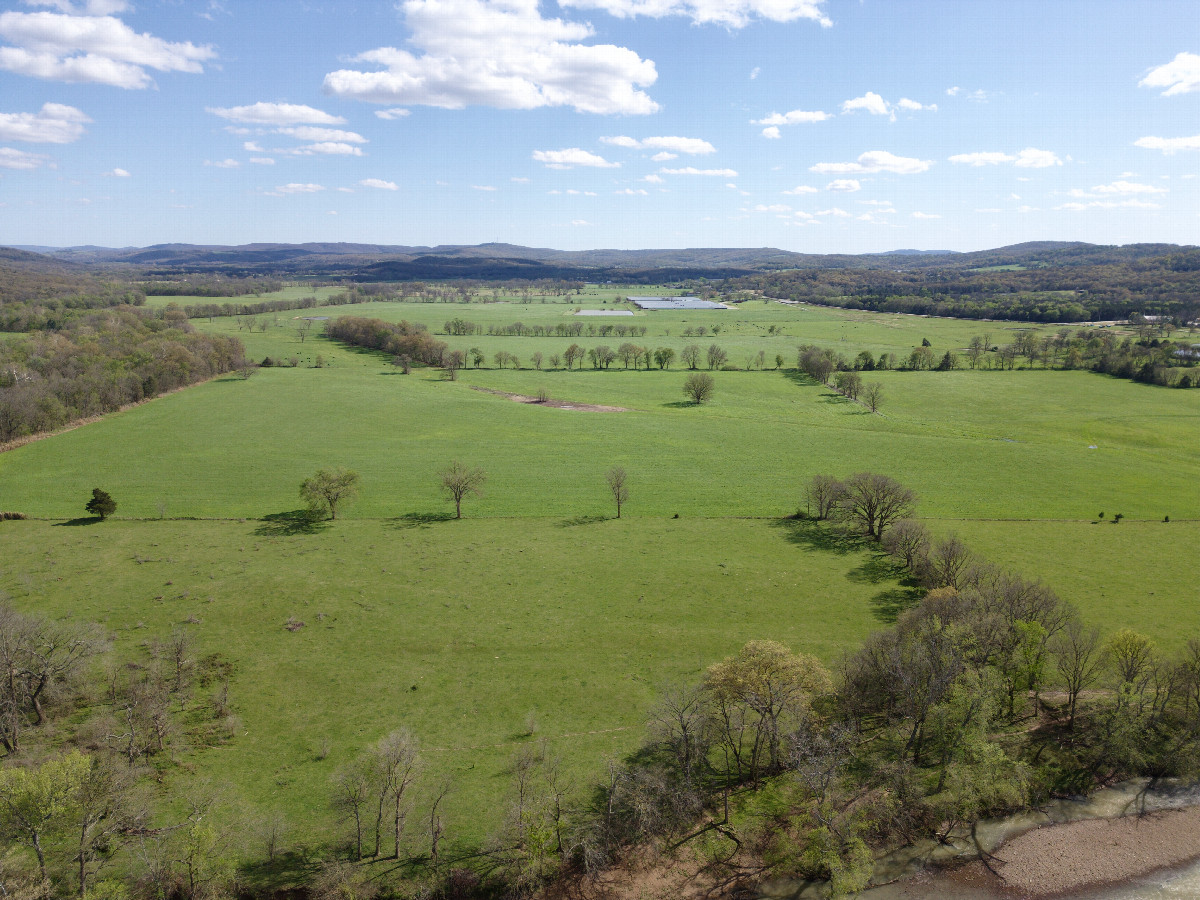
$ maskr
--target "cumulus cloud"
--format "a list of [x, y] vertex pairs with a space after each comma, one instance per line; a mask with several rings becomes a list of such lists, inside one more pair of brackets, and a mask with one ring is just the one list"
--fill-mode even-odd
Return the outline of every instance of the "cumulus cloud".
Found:
[[1169, 96], [1200, 91], [1200, 55], [1180, 51], [1171, 62], [1152, 68], [1138, 84], [1143, 87], [1164, 88], [1162, 96]]
[[281, 194], [294, 194], [317, 193], [325, 190], [324, 186], [318, 184], [308, 183], [290, 183], [276, 188], [276, 193]]
[[1063, 161], [1053, 151], [1027, 148], [1014, 155], [997, 151], [985, 151], [952, 155], [948, 160], [953, 163], [978, 167], [1011, 163], [1020, 168], [1043, 168], [1063, 165]]
[[966, 99], [976, 102], [986, 102], [991, 95], [986, 91], [982, 89], [976, 89], [975, 91], [967, 92], [962, 88], [957, 85], [946, 90], [947, 96], [954, 97], [962, 96]]
[[324, 155], [345, 155], [360, 156], [364, 155], [361, 148], [345, 142], [325, 141], [306, 145], [295, 149], [277, 151], [299, 156]]
[[832, 117], [823, 111], [808, 111], [797, 109], [782, 114], [774, 112], [760, 120], [752, 120], [751, 124], [770, 126], [780, 126], [818, 123]]
[[344, 124], [345, 120], [309, 106], [283, 103], [258, 102], [250, 105], [226, 108], [207, 108], [207, 112], [235, 122], [279, 127], [298, 125], [331, 125]]
[[634, 195], [648, 196], [648, 192], [644, 189], [638, 189], [627, 188], [615, 191], [616, 194], [621, 195], [636, 196]]
[[109, 13], [124, 11], [128, 5], [110, 0], [92, 0], [81, 8], [66, 2], [36, 3], [55, 8], [60, 12], [5, 12], [0, 15], [0, 39], [6, 42], [0, 49], [0, 69], [36, 78], [75, 83], [97, 83], [129, 89], [147, 88], [154, 83], [147, 69], [163, 72], [203, 72], [203, 63], [217, 56], [210, 46], [197, 46], [189, 42], [173, 43], [146, 33], [140, 34]]
[[408, 116], [412, 113], [407, 108], [392, 108], [388, 109], [380, 110], [375, 111], [375, 115], [379, 118], [385, 120], [397, 120]]
[[770, 126], [762, 130], [762, 136], [771, 139], [780, 139], [781, 135], [780, 128], [776, 126]]
[[1159, 150], [1168, 155], [1181, 151], [1200, 150], [1200, 134], [1189, 137], [1166, 138], [1150, 136], [1141, 138], [1134, 142], [1136, 146], [1146, 149]]
[[230, 169], [239, 167], [240, 165], [239, 161], [228, 157], [227, 159], [218, 161], [210, 161], [206, 160], [204, 163], [205, 166]]
[[598, 155], [579, 148], [570, 148], [561, 150], [538, 150], [533, 152], [532, 157], [535, 161], [543, 162], [547, 167], [555, 169], [567, 169], [575, 167], [614, 168], [619, 167], [620, 163], [609, 161]]
[[126, 178], [131, 177], [131, 173], [124, 169], [118, 167], [104, 174], [111, 177]]
[[890, 115], [892, 111], [890, 106], [879, 94], [869, 91], [863, 96], [842, 102], [842, 112], [849, 113], [860, 109], [874, 115]]
[[1003, 152], [991, 151], [977, 152], [953, 155], [948, 158], [951, 163], [980, 167], [988, 165], [996, 165], [1015, 161], [1016, 157]]
[[21, 170], [29, 170], [38, 168], [49, 163], [49, 157], [40, 154], [36, 154], [18, 150], [14, 148], [0, 147], [0, 168], [5, 168]]
[[763, 204], [759, 204], [754, 207], [755, 211], [762, 212], [770, 212], [783, 214], [792, 212], [791, 207], [784, 204], [773, 204], [767, 205]]
[[1014, 165], [1023, 168], [1043, 168], [1063, 165], [1062, 161], [1056, 154], [1051, 151], [1027, 148], [1018, 152]]
[[923, 104], [917, 101], [912, 100], [908, 98], [901, 98], [896, 105], [898, 108], [911, 111], [932, 111], [936, 112], [938, 108], [936, 104]]
[[359, 183], [361, 186], [390, 191], [397, 191], [398, 187], [397, 183], [375, 178], [362, 179]]
[[714, 153], [716, 148], [706, 140], [695, 138], [672, 136], [661, 136], [638, 139], [626, 136], [600, 137], [601, 142], [629, 149], [652, 149], [666, 151], [678, 154], [701, 155]]
[[0, 113], [0, 140], [36, 143], [70, 143], [79, 139], [84, 133], [84, 125], [93, 121], [82, 112], [74, 107], [53, 103], [45, 103], [38, 113]]
[[696, 24], [717, 24], [733, 28], [744, 27], [754, 20], [761, 19], [778, 22], [787, 22], [803, 19], [815, 21], [824, 27], [830, 27], [833, 23], [822, 10], [824, 0], [561, 0], [560, 5], [587, 8], [598, 8], [618, 18], [679, 16], [689, 18]]
[[679, 154], [665, 151], [657, 152], [651, 157], [652, 161], [659, 162], [663, 162], [672, 160], [678, 158]]
[[1091, 189], [1097, 193], [1111, 195], [1115, 194], [1122, 195], [1153, 194], [1160, 194], [1169, 192], [1166, 188], [1123, 180], [1118, 180], [1108, 184], [1095, 186]]
[[268, 157], [252, 157], [248, 160], [251, 164], [262, 165], [275, 165], [275, 159]]
[[255, 141], [247, 141], [243, 143], [243, 150], [250, 152], [254, 152], [261, 153], [266, 151]]
[[914, 158], [900, 157], [888, 151], [867, 151], [860, 155], [856, 162], [836, 163], [819, 163], [810, 167], [810, 171], [820, 174], [840, 175], [867, 174], [886, 172], [897, 174], [915, 174], [927, 171], [933, 162]]
[[943, 217], [939, 214], [932, 214], [916, 211], [911, 214], [912, 218], [924, 220], [939, 219]]
[[642, 89], [658, 80], [655, 64], [627, 48], [604, 44], [582, 44], [595, 33], [590, 25], [541, 17], [536, 0], [405, 0], [400, 4], [410, 33], [412, 51], [384, 46], [361, 54], [353, 60], [374, 70], [348, 68], [326, 74], [324, 89], [335, 96], [383, 104], [426, 105], [454, 109], [475, 105], [512, 109], [566, 106], [581, 112], [605, 114], [649, 114], [660, 108]]
[[792, 189], [781, 192], [786, 195], [801, 195], [803, 194], [818, 193], [818, 188], [806, 185], [799, 185]]
[[831, 182], [826, 186], [826, 190], [837, 192], [855, 192], [861, 190], [861, 185], [859, 181], [855, 179], [838, 179]]
[[1096, 209], [1138, 209], [1155, 210], [1161, 208], [1160, 204], [1134, 198], [1120, 200], [1094, 200], [1085, 202], [1073, 201], [1055, 207], [1056, 210], [1075, 211], [1082, 211]]
[[660, 173], [668, 175], [684, 175], [713, 176], [731, 178], [736, 178], [738, 175], [737, 171], [730, 169], [700, 169], [689, 166], [681, 168], [661, 168]]
[[649, 174], [645, 176], [641, 179], [645, 182], [655, 184], [660, 184], [664, 181], [661, 176], [654, 174]]
[[494, 192], [498, 190], [498, 188], [494, 186], [490, 185], [472, 185], [472, 189], [475, 190], [485, 192]]
[[817, 216], [830, 216], [838, 218], [850, 218], [852, 214], [838, 207], [834, 207], [829, 209], [818, 211], [814, 214]]
[[285, 127], [276, 129], [276, 133], [293, 137], [303, 141], [324, 142], [359, 143], [366, 143], [367, 139], [357, 133], [343, 130], [309, 126], [300, 126], [298, 127]]

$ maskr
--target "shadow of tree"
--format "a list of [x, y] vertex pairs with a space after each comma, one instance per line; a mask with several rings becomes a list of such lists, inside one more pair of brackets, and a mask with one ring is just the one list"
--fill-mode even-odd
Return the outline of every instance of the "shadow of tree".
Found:
[[54, 527], [61, 527], [65, 526], [69, 527], [84, 526], [92, 525], [104, 521], [101, 517], [97, 516], [75, 518], [67, 521], [56, 523]]
[[774, 526], [784, 531], [786, 539], [790, 542], [810, 549], [845, 554], [870, 549], [876, 546], [873, 542], [863, 536], [831, 523], [807, 519], [786, 518], [775, 521]]
[[901, 613], [916, 606], [920, 601], [923, 592], [920, 587], [909, 584], [904, 586], [883, 590], [872, 597], [870, 601], [875, 617], [884, 624], [895, 624]]
[[306, 508], [271, 514], [263, 516], [253, 534], [261, 536], [286, 536], [304, 534], [316, 534], [329, 528], [329, 523], [318, 514]]
[[608, 520], [608, 516], [598, 515], [582, 515], [571, 518], [562, 520], [557, 523], [558, 527], [564, 528], [588, 525], [600, 523]]
[[674, 401], [661, 404], [665, 408], [694, 408], [701, 404], [696, 404], [695, 402], [688, 400], [683, 400], [679, 401]]
[[847, 578], [856, 583], [863, 583], [878, 584], [888, 581], [902, 580], [906, 572], [890, 556], [876, 554], [848, 573]]
[[434, 524], [455, 520], [452, 512], [412, 512], [387, 520], [387, 527], [400, 529], [415, 528], [426, 528]]

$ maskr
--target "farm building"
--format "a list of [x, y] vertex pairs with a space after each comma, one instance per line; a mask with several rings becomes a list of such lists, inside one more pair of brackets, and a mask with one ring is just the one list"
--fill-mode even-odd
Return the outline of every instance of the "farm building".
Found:
[[643, 310], [684, 309], [729, 309], [725, 304], [690, 297], [628, 296], [627, 300]]

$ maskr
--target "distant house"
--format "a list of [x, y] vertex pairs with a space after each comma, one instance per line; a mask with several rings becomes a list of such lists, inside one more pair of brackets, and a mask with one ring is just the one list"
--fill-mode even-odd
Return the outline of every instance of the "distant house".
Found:
[[692, 309], [700, 310], [715, 309], [730, 309], [727, 305], [694, 297], [627, 296], [627, 300], [643, 310], [669, 310]]

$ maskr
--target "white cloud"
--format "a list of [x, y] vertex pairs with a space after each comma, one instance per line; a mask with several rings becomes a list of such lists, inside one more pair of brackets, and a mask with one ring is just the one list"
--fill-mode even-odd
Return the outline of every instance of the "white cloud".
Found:
[[664, 179], [660, 176], [656, 174], [647, 174], [642, 180], [645, 182], [655, 184], [659, 184], [663, 183]]
[[759, 204], [754, 207], [755, 211], [762, 212], [785, 213], [792, 213], [792, 207], [782, 204], [773, 204], [769, 205]]
[[375, 115], [379, 118], [385, 120], [397, 120], [408, 116], [411, 114], [410, 110], [403, 108], [389, 108], [375, 111]]
[[238, 168], [240, 165], [239, 161], [228, 157], [227, 159], [214, 162], [206, 160], [204, 165], [219, 168], [223, 168], [227, 169]]
[[637, 195], [648, 196], [648, 192], [644, 189], [638, 189], [626, 188], [624, 189], [615, 191], [616, 194], [621, 195], [627, 195], [632, 196]]
[[860, 155], [856, 162], [842, 163], [819, 163], [810, 167], [810, 171], [820, 174], [841, 175], [887, 172], [895, 174], [914, 174], [927, 171], [933, 162], [914, 158], [901, 157], [886, 151], [867, 151]]
[[93, 121], [80, 110], [70, 106], [46, 102], [38, 113], [0, 113], [0, 141], [19, 141], [33, 143], [70, 143], [79, 139], [84, 133], [84, 125]]
[[364, 156], [362, 148], [343, 142], [319, 142], [300, 147], [293, 150], [282, 150], [276, 151], [298, 156], [325, 155], [341, 155]]
[[0, 147], [0, 168], [27, 170], [35, 169], [49, 162], [49, 157], [43, 155], [30, 153], [6, 147]]
[[494, 192], [498, 190], [498, 188], [494, 186], [490, 185], [472, 185], [472, 189], [475, 190], [485, 192]]
[[531, 183], [529, 177], [521, 177], [515, 176], [509, 178], [510, 182], [525, 184]]
[[368, 178], [358, 182], [361, 186], [373, 188], [381, 190], [394, 191], [398, 191], [398, 185], [393, 182], [375, 178]]
[[586, 220], [576, 219], [571, 221], [571, 226], [589, 226], [591, 223]]
[[605, 114], [646, 114], [658, 111], [658, 104], [641, 90], [658, 80], [655, 64], [627, 48], [607, 44], [587, 45], [580, 42], [594, 35], [591, 25], [541, 17], [536, 0], [405, 0], [401, 4], [415, 52], [386, 46], [362, 53], [353, 61], [373, 66], [376, 70], [342, 69], [325, 75], [324, 89], [335, 96], [383, 104], [426, 105], [454, 109], [475, 105], [512, 109], [566, 106], [581, 112]]
[[837, 192], [855, 192], [861, 190], [861, 185], [859, 181], [854, 179], [838, 179], [831, 182], [826, 186], [826, 190]]
[[847, 218], [851, 217], [851, 214], [840, 208], [834, 207], [829, 209], [818, 211], [814, 214], [817, 216], [830, 216], [840, 218]]
[[954, 86], [947, 89], [946, 92], [947, 95], [953, 97], [957, 96], [962, 93], [962, 88], [958, 86]]
[[1092, 190], [1100, 194], [1119, 195], [1155, 194], [1167, 193], [1169, 189], [1150, 185], [1122, 180], [1118, 180], [1105, 185], [1094, 186]]
[[1134, 142], [1136, 146], [1146, 149], [1159, 150], [1168, 155], [1181, 151], [1200, 150], [1200, 134], [1189, 137], [1167, 138], [1150, 136], [1141, 138]]
[[338, 192], [351, 194], [356, 193], [352, 188], [342, 186], [336, 189]]
[[1164, 88], [1163, 96], [1169, 96], [1200, 91], [1200, 55], [1180, 51], [1172, 61], [1151, 69], [1139, 83], [1141, 87]]
[[601, 137], [600, 142], [629, 149], [651, 149], [667, 151], [674, 154], [671, 158], [678, 154], [701, 155], [713, 153], [717, 150], [712, 144], [703, 139], [674, 136], [661, 136], [644, 138], [639, 140], [628, 136], [618, 136], [614, 137]]
[[0, 14], [0, 38], [9, 43], [0, 47], [0, 69], [42, 79], [78, 83], [97, 83], [130, 89], [145, 88], [154, 84], [146, 69], [196, 73], [203, 72], [203, 63], [217, 56], [213, 48], [189, 43], [172, 43], [145, 33], [139, 34], [109, 13], [124, 11], [128, 5], [106, 0], [91, 0], [82, 10], [68, 3], [39, 3], [59, 9], [60, 13], [44, 12], [23, 13], [11, 11]]
[[760, 120], [752, 120], [751, 124], [770, 126], [781, 126], [803, 124], [811, 124], [821, 122], [831, 118], [829, 114], [822, 111], [808, 111], [797, 109], [782, 114], [774, 112]]
[[890, 115], [892, 111], [890, 106], [879, 94], [869, 91], [863, 96], [842, 102], [842, 112], [849, 113], [858, 110], [864, 110], [874, 115]]
[[[856, 201], [861, 204], [879, 207], [892, 207], [892, 200], [883, 200], [873, 199], [871, 200], [862, 200]], [[881, 209], [880, 212], [895, 212], [891, 209]]]
[[294, 194], [315, 193], [320, 192], [325, 190], [324, 186], [318, 184], [308, 183], [290, 183], [285, 185], [277, 187], [276, 190], [279, 194]]
[[131, 173], [124, 169], [118, 167], [105, 174], [110, 177], [127, 178], [131, 177]]
[[1086, 202], [1071, 202], [1055, 207], [1056, 210], [1079, 211], [1094, 209], [1142, 209], [1153, 210], [1161, 208], [1160, 204], [1134, 198], [1120, 200], [1094, 200]]
[[911, 213], [912, 218], [923, 220], [939, 219], [943, 217], [938, 214], [930, 214], [918, 211]]
[[620, 166], [620, 163], [612, 162], [606, 160], [600, 156], [579, 148], [570, 148], [561, 150], [538, 150], [533, 152], [532, 158], [554, 169], [568, 169], [574, 167], [615, 168]]
[[275, 159], [268, 157], [251, 157], [249, 160], [250, 163], [258, 165], [275, 165]]
[[951, 155], [949, 161], [956, 164], [961, 164], [979, 167], [987, 165], [996, 165], [1015, 161], [1017, 157], [1002, 152], [992, 151], [979, 152]]
[[781, 135], [780, 128], [776, 126], [770, 126], [763, 129], [761, 133], [765, 137], [769, 139], [780, 139]]
[[686, 175], [713, 176], [731, 178], [735, 178], [739, 175], [737, 171], [730, 169], [700, 169], [689, 166], [681, 168], [666, 168], [660, 169], [661, 173], [667, 175]]
[[777, 22], [789, 22], [801, 19], [814, 20], [824, 27], [830, 27], [833, 23], [822, 10], [823, 0], [561, 0], [560, 5], [601, 9], [615, 17], [626, 18], [641, 16], [656, 18], [679, 16], [690, 18], [695, 24], [717, 24], [733, 28], [744, 27], [756, 18]]
[[1018, 152], [1015, 166], [1025, 168], [1041, 168], [1064, 165], [1062, 161], [1056, 154], [1051, 151], [1027, 148]]
[[756, 80], [759, 75], [761, 71], [761, 67], [756, 66], [751, 72], [749, 76], [750, 80]]
[[931, 111], [936, 112], [938, 108], [936, 104], [923, 104], [917, 101], [912, 100], [908, 98], [901, 98], [897, 104], [898, 108], [911, 111]]
[[237, 122], [280, 127], [294, 125], [328, 125], [345, 124], [344, 119], [305, 105], [259, 102], [251, 105], [227, 108], [207, 108], [208, 112], [226, 119]]
[[800, 185], [790, 190], [781, 192], [786, 195], [798, 195], [816, 193], [818, 193], [818, 188], [806, 185]]
[[651, 159], [656, 162], [664, 162], [676, 159], [678, 158], [679, 154], [663, 151], [654, 154]]
[[243, 143], [243, 150], [247, 152], [254, 152], [261, 153], [266, 151], [254, 141], [247, 141]]
[[299, 126], [295, 127], [283, 127], [276, 129], [276, 133], [287, 135], [304, 141], [321, 142], [366, 143], [367, 139], [355, 132], [321, 127], [307, 126]]

